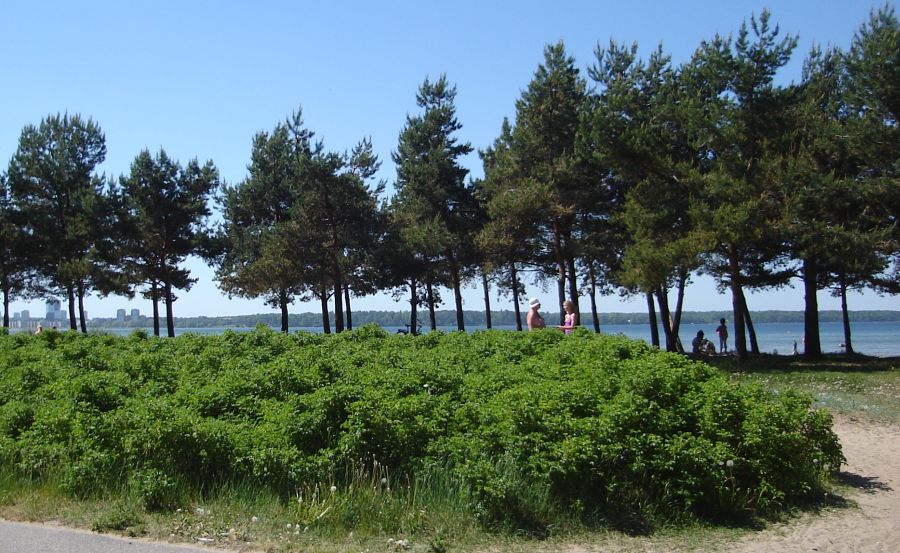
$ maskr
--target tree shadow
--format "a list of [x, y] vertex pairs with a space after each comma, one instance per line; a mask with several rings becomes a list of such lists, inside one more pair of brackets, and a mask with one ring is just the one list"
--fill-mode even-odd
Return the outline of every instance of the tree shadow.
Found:
[[837, 476], [837, 481], [842, 484], [853, 488], [861, 490], [867, 493], [874, 493], [879, 491], [888, 492], [893, 491], [891, 487], [874, 476], [865, 476], [853, 473], [841, 471]]
[[805, 372], [810, 370], [855, 373], [892, 372], [900, 365], [900, 357], [873, 357], [860, 354], [824, 354], [820, 357], [809, 359], [803, 356], [762, 354], [757, 356], [751, 356], [743, 361], [738, 361], [734, 356], [712, 357], [698, 357], [698, 359], [727, 372], [776, 373]]

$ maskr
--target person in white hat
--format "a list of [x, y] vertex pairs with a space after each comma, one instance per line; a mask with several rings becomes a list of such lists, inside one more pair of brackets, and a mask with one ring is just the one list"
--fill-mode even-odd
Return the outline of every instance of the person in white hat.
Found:
[[540, 301], [536, 298], [531, 298], [529, 302], [530, 309], [526, 317], [527, 326], [529, 330], [540, 329], [545, 328], [545, 322], [543, 316], [538, 312], [541, 305]]

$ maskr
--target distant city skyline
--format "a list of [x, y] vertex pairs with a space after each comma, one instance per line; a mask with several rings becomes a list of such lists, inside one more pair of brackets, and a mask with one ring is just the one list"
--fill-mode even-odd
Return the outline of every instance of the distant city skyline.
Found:
[[[386, 180], [388, 196], [397, 175], [391, 157], [407, 115], [419, 113], [414, 96], [423, 79], [445, 75], [457, 89], [458, 139], [477, 149], [462, 160], [475, 179], [483, 174], [477, 150], [489, 147], [500, 132], [503, 117], [515, 117], [515, 104], [543, 59], [543, 47], [562, 40], [585, 78], [597, 46], [637, 43], [644, 58], [660, 43], [676, 64], [687, 61], [702, 41], [719, 34], [735, 36], [743, 22], [769, 8], [783, 35], [798, 34], [799, 46], [776, 80], [783, 84], [800, 80], [804, 60], [813, 45], [847, 47], [871, 11], [887, 4], [880, 0], [635, 1], [629, 2], [523, 0], [514, 4], [462, 0], [447, 4], [401, 0], [385, 3], [306, 3], [267, 0], [251, 3], [157, 1], [151, 4], [92, 0], [77, 3], [49, 1], [11, 2], [4, 6], [5, 31], [0, 36], [0, 71], [12, 86], [0, 87], [0, 163], [6, 163], [14, 154], [22, 128], [55, 113], [79, 114], [97, 122], [106, 135], [108, 154], [99, 171], [112, 179], [129, 172], [134, 157], [145, 147], [155, 154], [161, 148], [179, 162], [213, 160], [227, 183], [236, 184], [246, 177], [254, 133], [270, 130], [301, 106], [307, 127], [332, 151], [351, 149], [361, 138], [370, 137], [383, 166], [375, 177]], [[213, 269], [193, 257], [184, 265], [198, 281], [191, 291], [176, 290], [175, 316], [256, 314], [275, 312], [260, 299], [229, 298], [215, 286]], [[711, 277], [695, 276], [685, 299], [685, 310], [730, 310], [730, 293], [719, 293]], [[747, 294], [750, 310], [803, 310], [803, 292], [801, 287]], [[84, 307], [91, 313], [114, 319], [119, 308], [152, 312], [151, 303], [138, 295], [134, 298], [87, 296]], [[372, 297], [352, 300], [353, 310], [407, 310], [409, 304], [384, 292]], [[850, 297], [851, 310], [900, 309], [900, 298], [854, 293]], [[646, 312], [645, 299], [613, 296], [598, 298], [601, 312]], [[521, 300], [524, 309], [530, 296], [540, 298], [546, 311], [557, 311], [555, 290], [543, 290], [529, 282]], [[465, 309], [484, 309], [481, 290], [470, 287], [463, 292]], [[14, 300], [10, 311], [39, 313], [42, 301]], [[821, 310], [840, 309], [838, 300], [825, 291], [817, 294]], [[318, 301], [292, 305], [291, 312], [318, 312]], [[491, 293], [493, 309], [512, 309], [510, 300]]]

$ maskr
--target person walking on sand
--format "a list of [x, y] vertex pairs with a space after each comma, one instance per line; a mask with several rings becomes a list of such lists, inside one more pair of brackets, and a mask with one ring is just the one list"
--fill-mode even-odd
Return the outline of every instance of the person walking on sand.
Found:
[[566, 334], [570, 334], [573, 331], [574, 327], [578, 325], [578, 314], [574, 310], [574, 303], [570, 300], [566, 300], [563, 304], [563, 308], [565, 312], [564, 320], [564, 324], [556, 327], [561, 330]]
[[728, 337], [728, 330], [724, 318], [720, 318], [720, 325], [716, 328], [716, 332], [719, 338], [720, 353], [724, 353], [728, 351], [727, 341]]
[[543, 316], [538, 312], [541, 305], [540, 301], [536, 298], [530, 298], [529, 303], [530, 309], [526, 317], [526, 322], [529, 330], [542, 329], [546, 326]]

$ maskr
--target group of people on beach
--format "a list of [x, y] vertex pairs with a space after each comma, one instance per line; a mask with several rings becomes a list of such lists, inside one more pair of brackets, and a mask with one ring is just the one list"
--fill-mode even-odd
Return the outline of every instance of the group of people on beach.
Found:
[[[695, 353], [710, 355], [716, 355], [717, 353], [715, 345], [710, 340], [706, 339], [703, 330], [699, 330], [692, 342], [692, 352]], [[727, 342], [729, 334], [724, 318], [722, 318], [719, 325], [715, 331], [719, 339], [719, 349], [718, 353], [727, 353], [728, 349]]]
[[[526, 322], [529, 330], [541, 329], [546, 328], [546, 323], [539, 311], [541, 304], [539, 298], [530, 298], [529, 303], [530, 308], [526, 318]], [[560, 330], [569, 335], [578, 324], [578, 313], [575, 313], [574, 304], [571, 300], [567, 300], [563, 303], [563, 307], [565, 314], [563, 324], [554, 327]]]
[[[546, 323], [539, 311], [541, 304], [539, 298], [530, 298], [529, 303], [529, 311], [526, 317], [527, 326], [529, 330], [542, 329], [546, 328]], [[574, 304], [571, 300], [567, 300], [562, 304], [565, 312], [563, 324], [555, 327], [569, 335], [578, 324], [578, 314], [574, 309]], [[692, 352], [696, 354], [717, 355], [716, 345], [706, 338], [703, 330], [699, 330], [692, 342]], [[725, 319], [723, 317], [715, 331], [719, 339], [719, 353], [728, 353], [727, 343], [729, 335]]]

